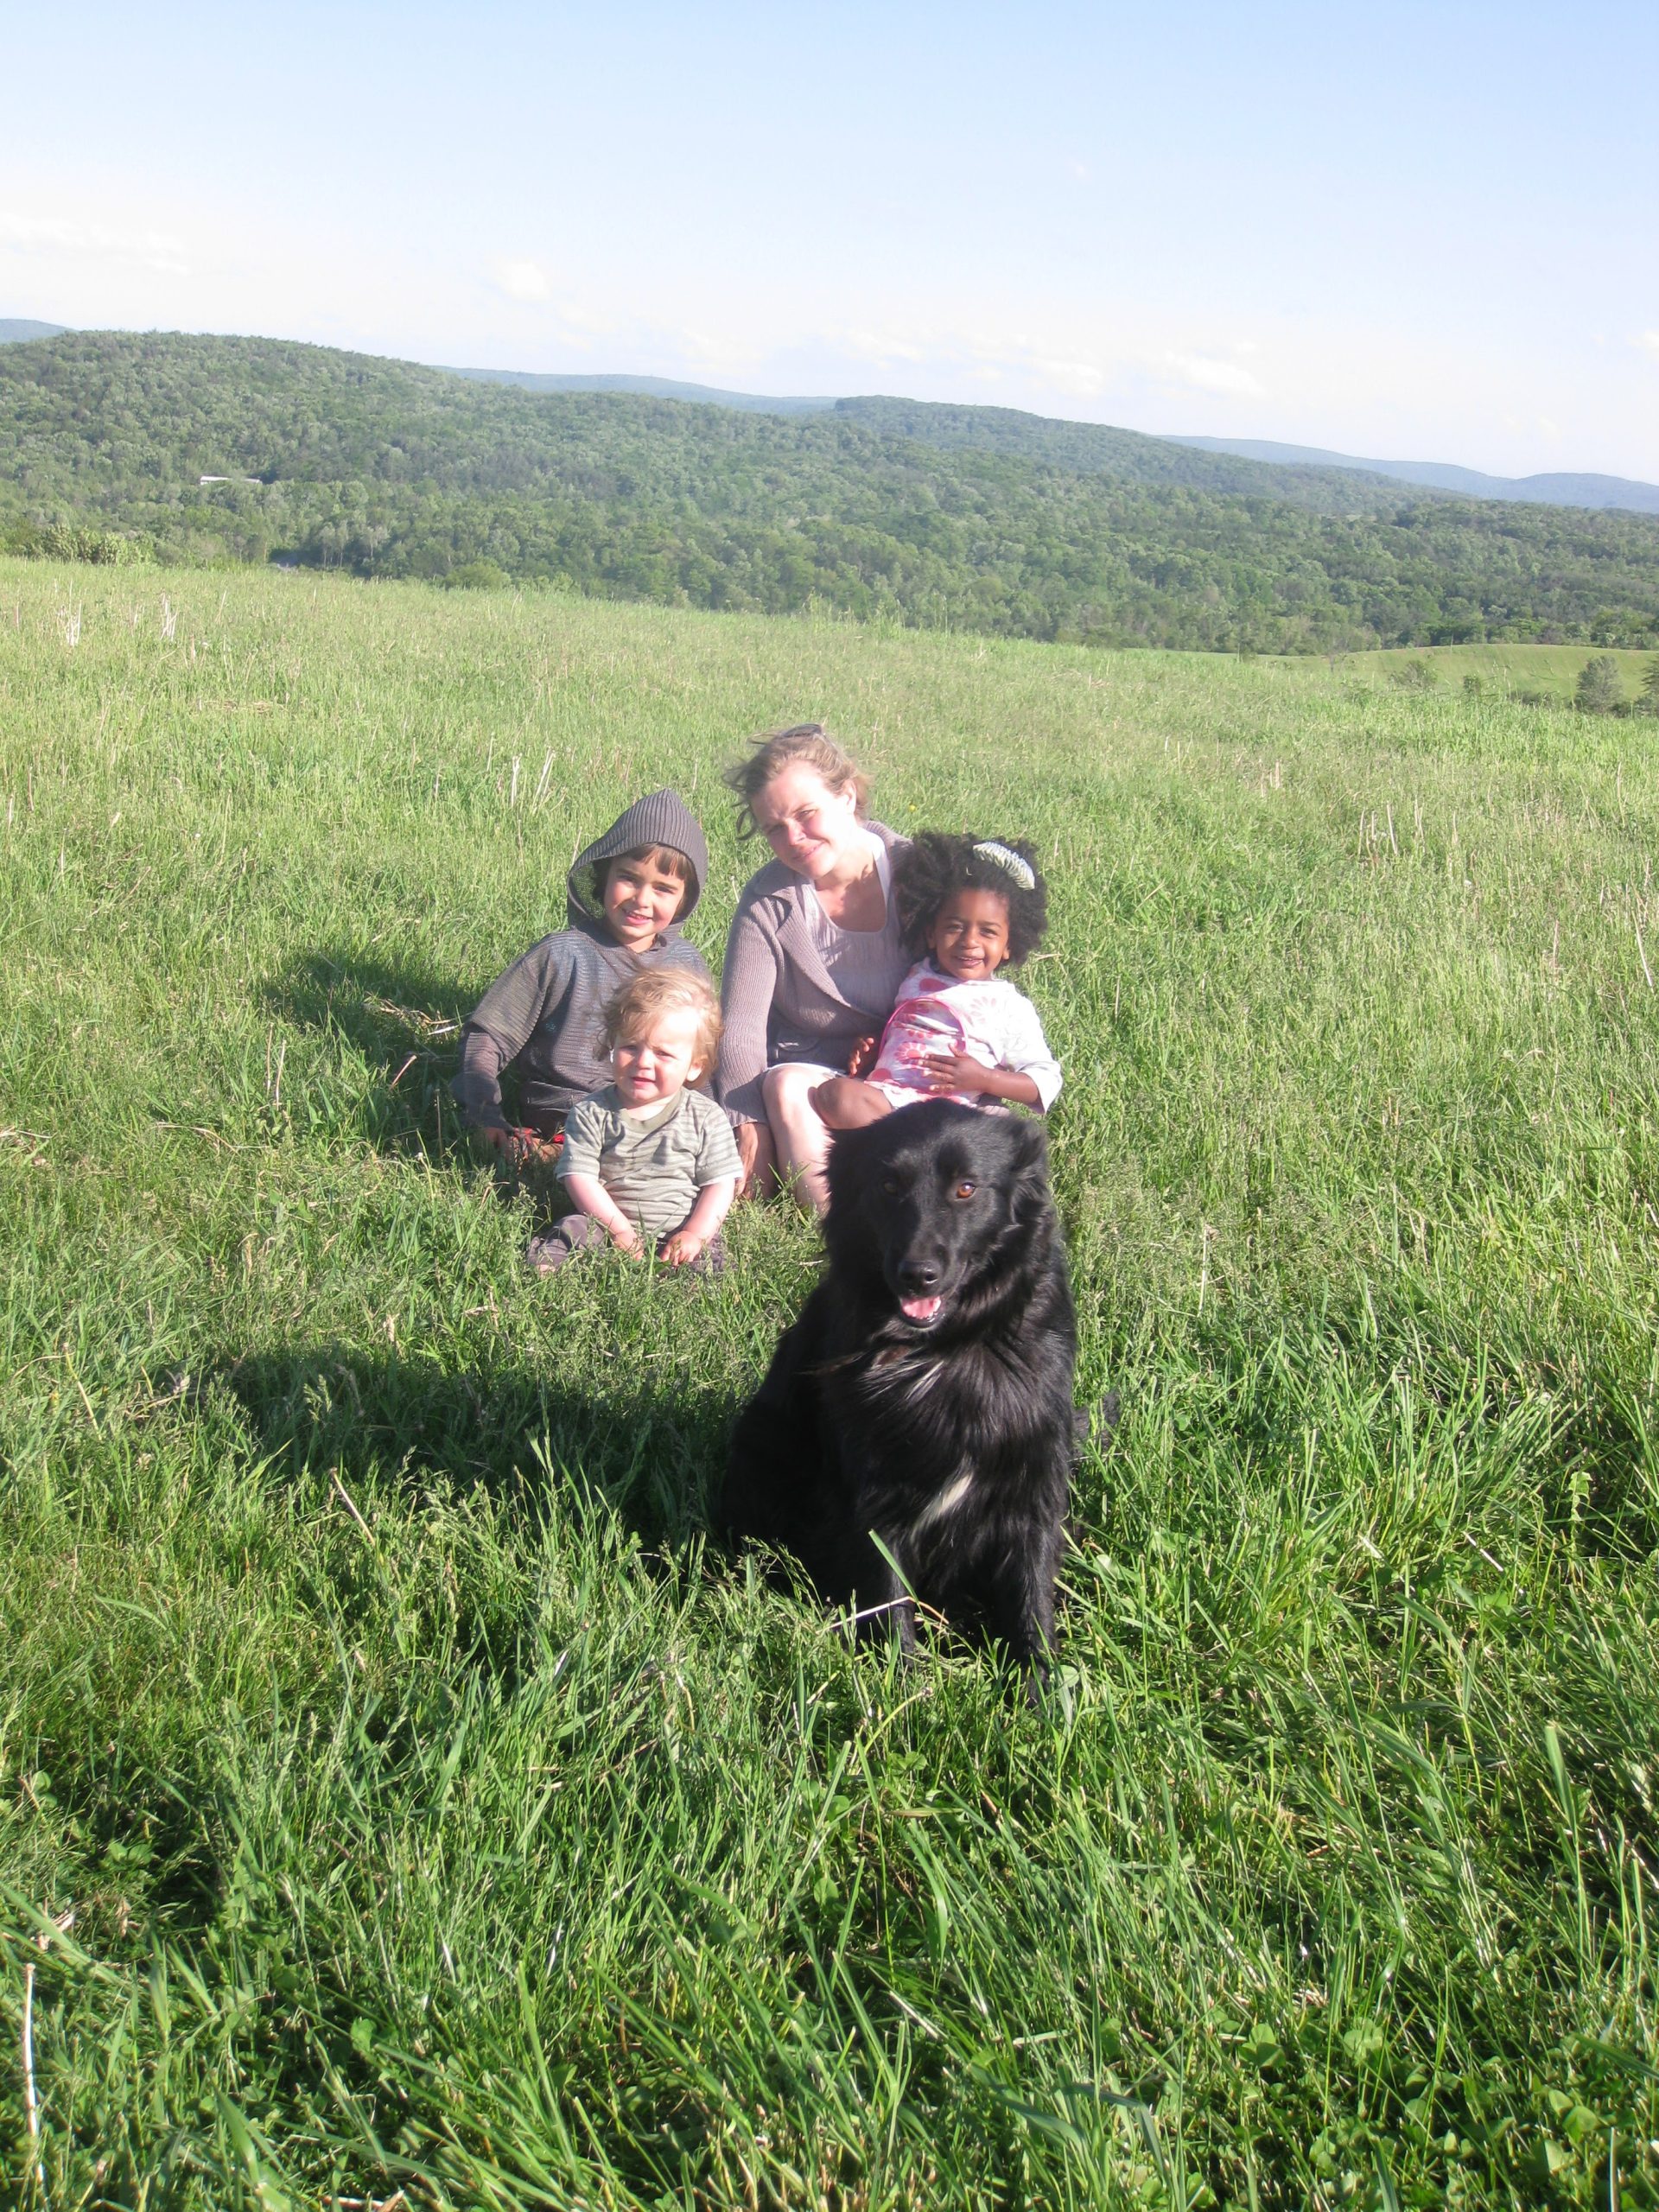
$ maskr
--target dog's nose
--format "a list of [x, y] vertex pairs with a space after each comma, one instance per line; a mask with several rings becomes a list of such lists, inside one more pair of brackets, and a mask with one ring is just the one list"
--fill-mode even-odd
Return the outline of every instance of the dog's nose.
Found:
[[902, 1262], [897, 1271], [899, 1287], [905, 1291], [920, 1294], [931, 1294], [940, 1281], [941, 1268], [932, 1262], [910, 1259]]

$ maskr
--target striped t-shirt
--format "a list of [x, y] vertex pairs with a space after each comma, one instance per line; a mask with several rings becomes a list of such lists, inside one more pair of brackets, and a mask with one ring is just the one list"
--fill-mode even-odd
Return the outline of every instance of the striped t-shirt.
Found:
[[741, 1176], [741, 1162], [728, 1117], [706, 1095], [686, 1087], [663, 1106], [642, 1109], [625, 1109], [613, 1084], [577, 1103], [565, 1122], [557, 1174], [562, 1180], [575, 1175], [595, 1179], [645, 1238], [654, 1240], [683, 1226], [704, 1185]]

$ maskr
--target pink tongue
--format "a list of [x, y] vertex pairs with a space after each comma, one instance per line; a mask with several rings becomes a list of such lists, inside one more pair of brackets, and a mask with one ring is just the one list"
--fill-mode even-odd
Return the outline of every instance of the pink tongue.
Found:
[[938, 1296], [919, 1298], [900, 1299], [901, 1311], [909, 1318], [918, 1322], [930, 1321], [935, 1318], [942, 1306], [943, 1300]]

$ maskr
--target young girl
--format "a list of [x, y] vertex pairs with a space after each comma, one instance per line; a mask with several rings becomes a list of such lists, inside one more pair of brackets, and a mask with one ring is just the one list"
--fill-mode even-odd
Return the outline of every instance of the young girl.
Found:
[[922, 957], [905, 977], [867, 1077], [836, 1077], [811, 1093], [817, 1113], [834, 1130], [863, 1126], [907, 1103], [938, 1096], [997, 1109], [1007, 1100], [1046, 1111], [1060, 1090], [1062, 1079], [1032, 1003], [996, 972], [1007, 962], [1017, 966], [1038, 946], [1046, 925], [1046, 891], [1027, 844], [924, 832], [894, 862], [892, 890], [906, 949]]

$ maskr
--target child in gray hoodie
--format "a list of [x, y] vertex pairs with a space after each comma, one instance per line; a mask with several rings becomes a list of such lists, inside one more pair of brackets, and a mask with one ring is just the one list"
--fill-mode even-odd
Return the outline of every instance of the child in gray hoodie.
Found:
[[[664, 789], [637, 800], [605, 833], [578, 855], [568, 874], [568, 925], [531, 948], [493, 984], [463, 1027], [460, 1069], [451, 1088], [474, 1139], [514, 1166], [551, 1155], [569, 1109], [611, 1079], [599, 1029], [603, 1006], [630, 978], [649, 968], [684, 968], [709, 981], [701, 954], [680, 936], [680, 925], [695, 908], [709, 869], [704, 833], [677, 793]], [[518, 1121], [508, 1122], [501, 1077], [510, 1071], [517, 1077]]]

